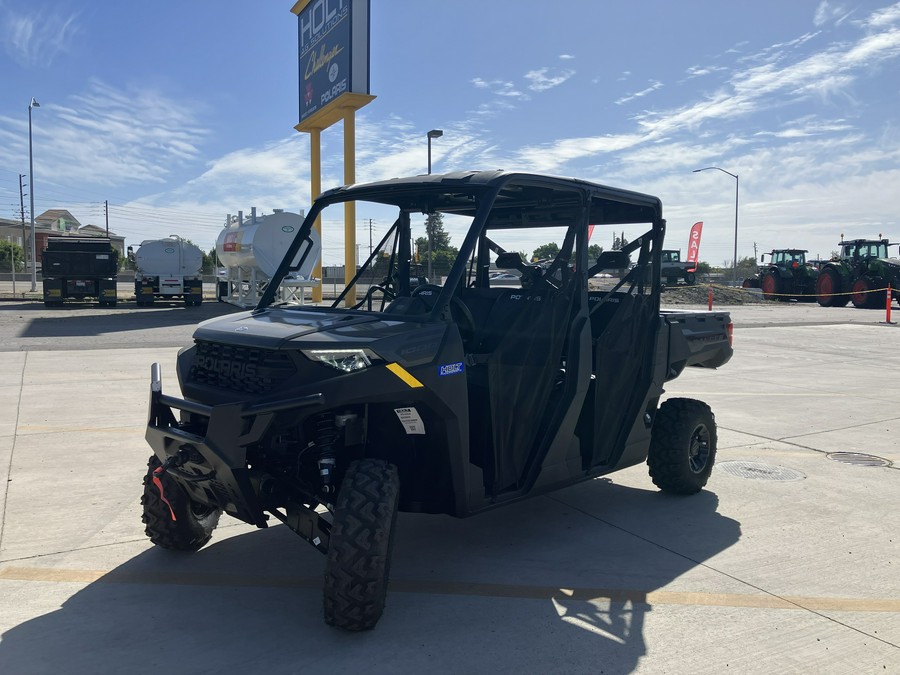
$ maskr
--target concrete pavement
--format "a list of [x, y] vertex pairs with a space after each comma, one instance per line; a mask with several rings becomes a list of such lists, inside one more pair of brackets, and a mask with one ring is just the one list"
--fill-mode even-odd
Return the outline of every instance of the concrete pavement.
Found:
[[[204, 672], [351, 673], [883, 673], [900, 672], [900, 470], [900, 384], [893, 373], [900, 333], [876, 312], [775, 304], [730, 308], [736, 321], [734, 360], [718, 371], [690, 370], [672, 383], [666, 395], [698, 398], [712, 405], [719, 427], [719, 460], [706, 491], [685, 499], [658, 494], [642, 466], [465, 520], [401, 514], [386, 613], [374, 631], [357, 635], [330, 630], [321, 620], [321, 581], [324, 558], [283, 526], [258, 531], [225, 516], [209, 545], [188, 557], [156, 549], [143, 536], [139, 499], [149, 449], [143, 439], [151, 362], [162, 362], [166, 392], [178, 393], [173, 366], [178, 348], [188, 343], [192, 324], [173, 309], [145, 326], [147, 310], [102, 310], [129, 316], [133, 332], [58, 328], [56, 338], [34, 328], [47, 309], [0, 314], [0, 673]], [[828, 453], [870, 454], [894, 465], [871, 466], [835, 461]], [[104, 319], [56, 310], [52, 323], [72, 326]]]

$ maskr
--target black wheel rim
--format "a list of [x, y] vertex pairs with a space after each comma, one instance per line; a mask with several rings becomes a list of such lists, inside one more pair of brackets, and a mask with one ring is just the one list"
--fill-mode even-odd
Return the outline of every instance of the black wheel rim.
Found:
[[689, 457], [690, 466], [693, 473], [701, 473], [707, 465], [710, 454], [710, 435], [709, 431], [705, 425], [699, 424], [695, 429], [690, 438]]
[[191, 500], [190, 505], [190, 509], [193, 516], [198, 519], [202, 519], [207, 517], [215, 511], [215, 508]]

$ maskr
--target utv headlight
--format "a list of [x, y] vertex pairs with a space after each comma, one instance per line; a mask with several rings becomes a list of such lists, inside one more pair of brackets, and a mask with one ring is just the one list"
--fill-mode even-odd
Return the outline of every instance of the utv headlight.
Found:
[[380, 361], [370, 350], [360, 349], [314, 349], [312, 350], [303, 350], [304, 355], [308, 358], [328, 365], [340, 371], [349, 373], [362, 370], [371, 365], [373, 361]]

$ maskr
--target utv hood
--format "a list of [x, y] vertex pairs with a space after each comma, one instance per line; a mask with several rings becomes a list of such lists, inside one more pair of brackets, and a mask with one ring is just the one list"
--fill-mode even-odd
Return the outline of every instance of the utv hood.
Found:
[[271, 307], [259, 313], [243, 312], [205, 321], [198, 326], [193, 335], [195, 341], [204, 341], [249, 346], [266, 349], [281, 349], [299, 338], [307, 338], [314, 343], [369, 341], [413, 330], [417, 324], [409, 321], [387, 321], [376, 315], [362, 315], [358, 313], [338, 310], [302, 310]]

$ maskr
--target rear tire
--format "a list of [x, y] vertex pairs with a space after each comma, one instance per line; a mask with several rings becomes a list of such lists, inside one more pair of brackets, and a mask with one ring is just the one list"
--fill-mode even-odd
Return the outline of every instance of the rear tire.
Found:
[[397, 467], [383, 460], [363, 459], [351, 463], [340, 486], [335, 507], [325, 571], [324, 600], [324, 619], [330, 625], [350, 631], [370, 630], [376, 625], [384, 610], [399, 499], [400, 483]]
[[[145, 525], [145, 533], [155, 545], [168, 549], [189, 552], [197, 551], [209, 541], [222, 513], [221, 509], [209, 507], [192, 500], [184, 490], [165, 472], [159, 476], [166, 498], [171, 506], [171, 512], [153, 482], [153, 471], [162, 464], [154, 454], [148, 461], [148, 471], [143, 480], [144, 489], [141, 501], [143, 508], [142, 520]], [[172, 512], [177, 520], [172, 521]]]
[[697, 281], [696, 280], [696, 276], [695, 272], [689, 272], [691, 271], [685, 273], [684, 278], [686, 283], [691, 286], [696, 285]]
[[700, 491], [707, 483], [715, 461], [717, 440], [715, 418], [709, 406], [701, 401], [683, 398], [674, 398], [666, 401], [660, 406], [653, 424], [651, 442], [647, 461], [652, 482], [664, 492], [682, 495], [693, 494]]

